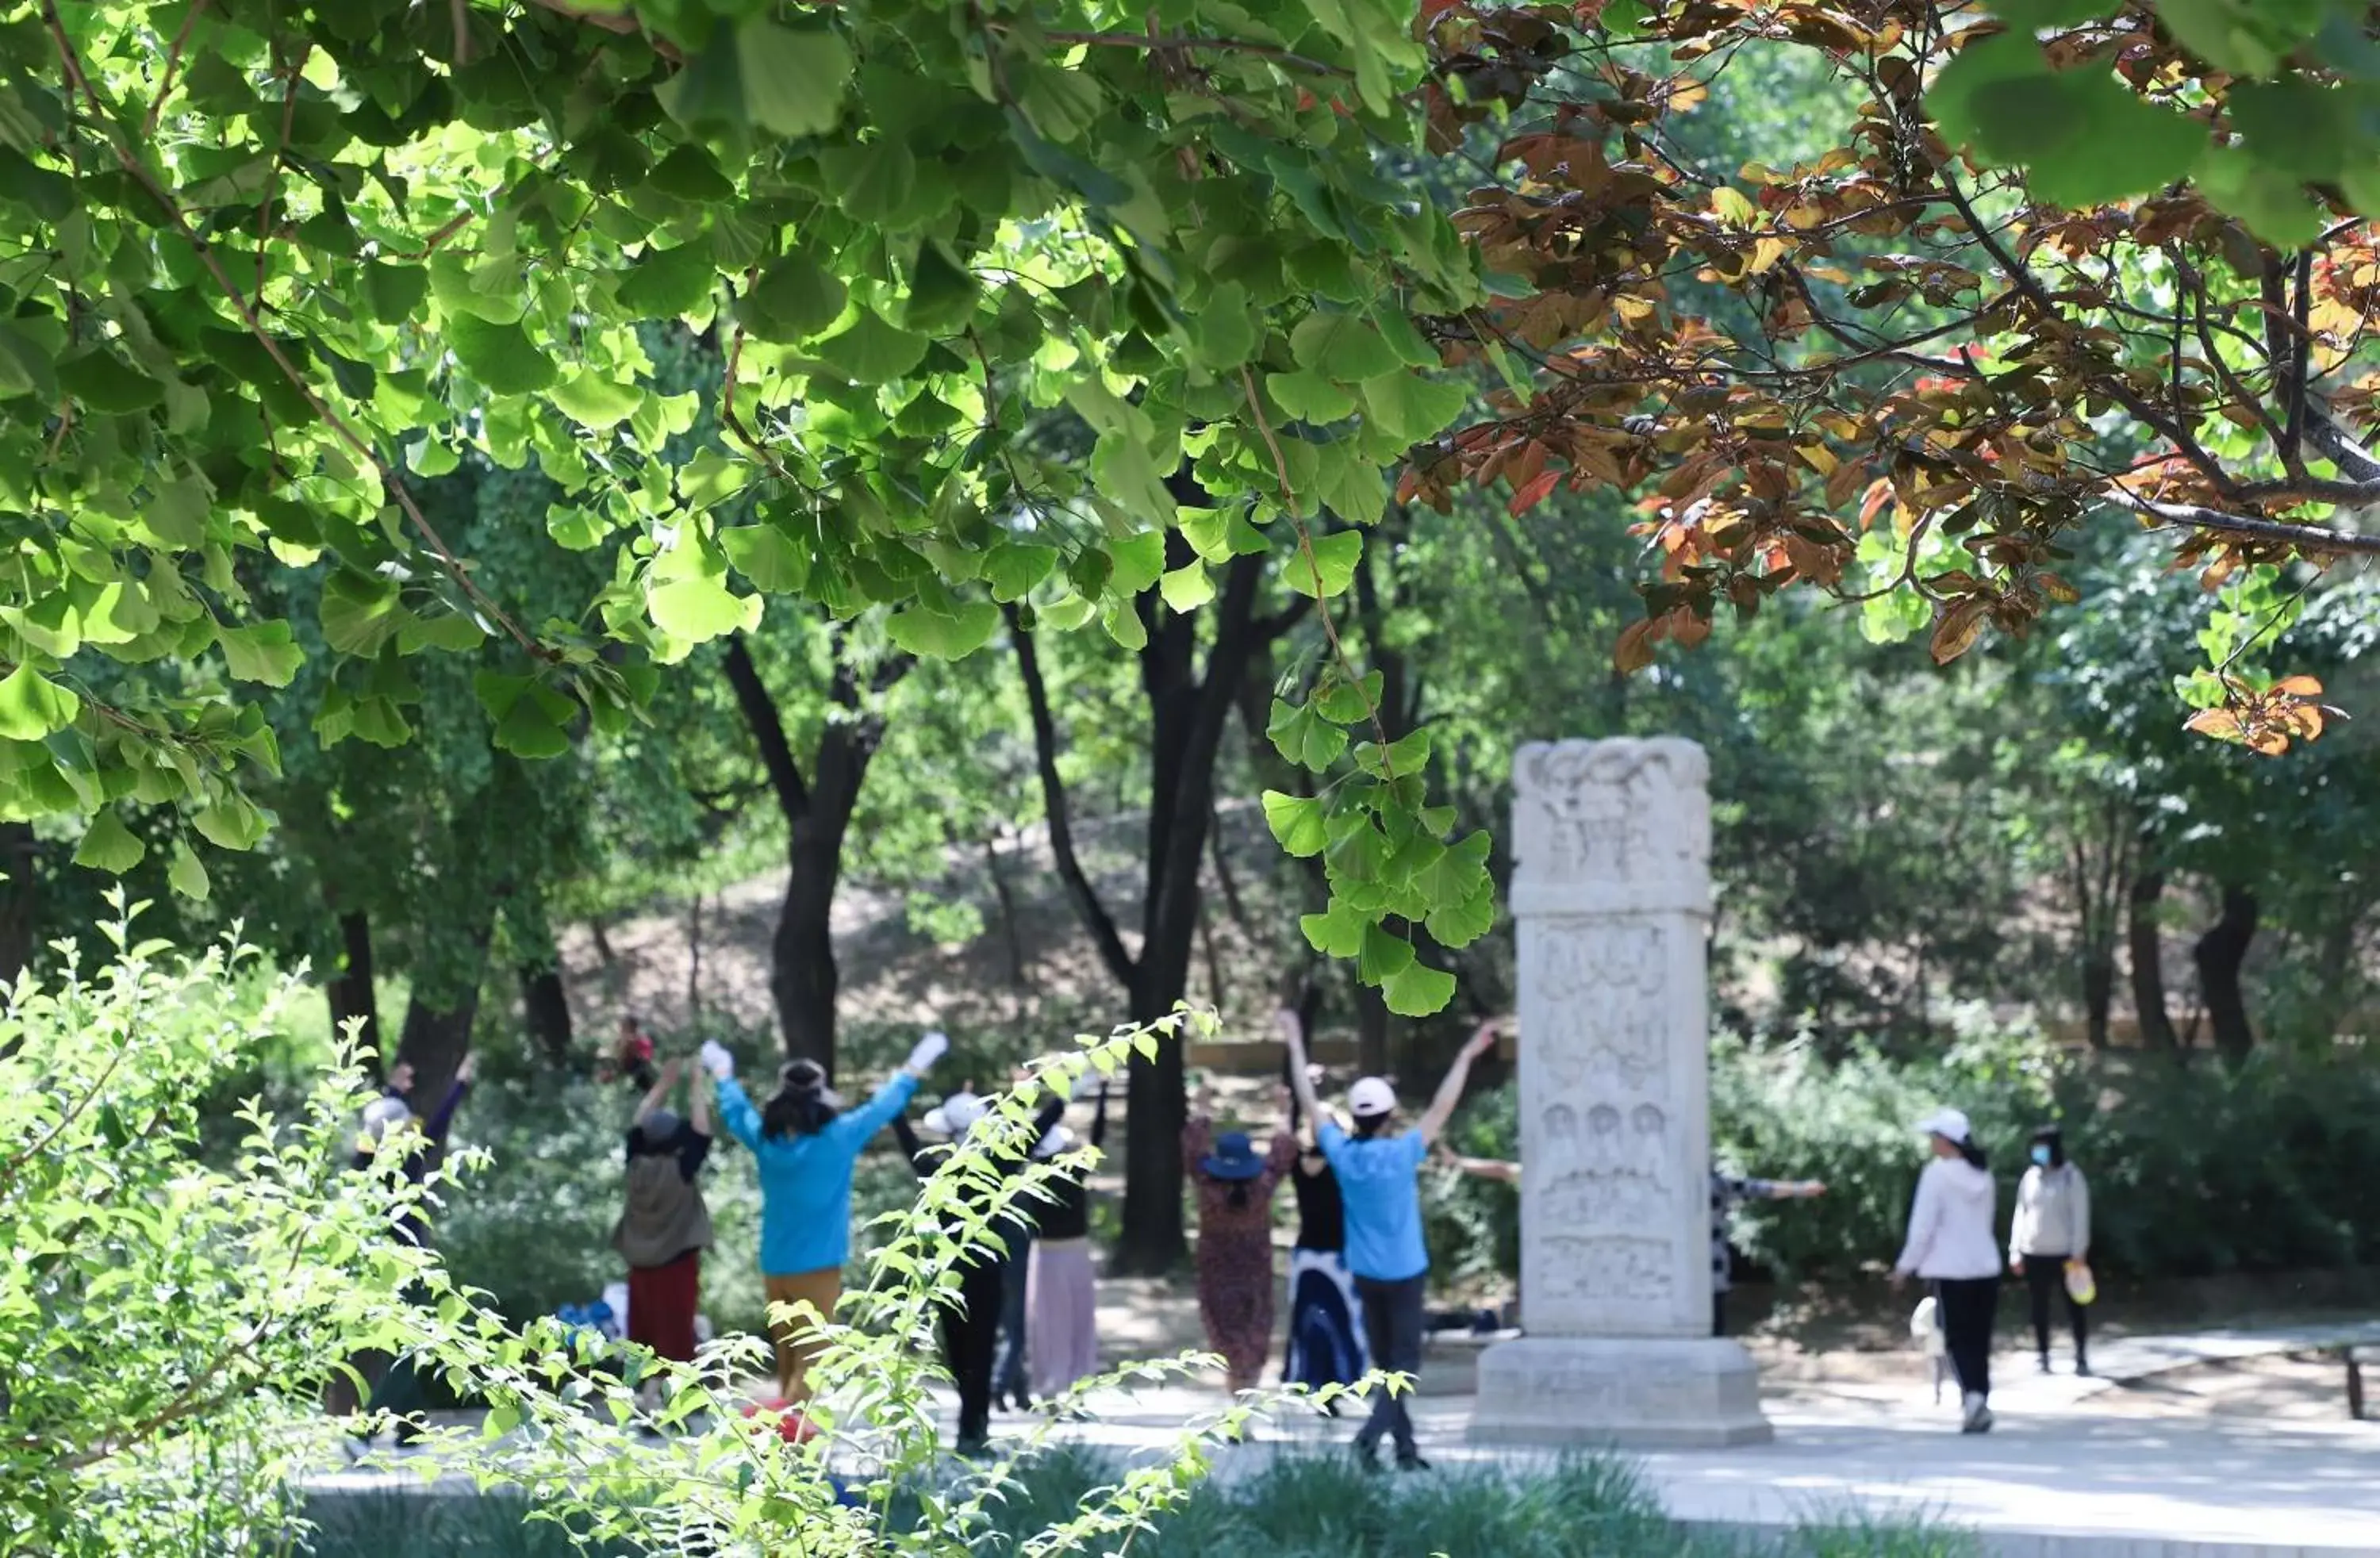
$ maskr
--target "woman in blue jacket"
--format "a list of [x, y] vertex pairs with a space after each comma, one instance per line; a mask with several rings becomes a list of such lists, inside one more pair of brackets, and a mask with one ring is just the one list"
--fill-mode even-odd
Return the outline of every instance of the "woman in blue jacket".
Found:
[[948, 1048], [947, 1037], [936, 1030], [920, 1039], [904, 1067], [860, 1107], [845, 1112], [817, 1063], [799, 1059], [782, 1068], [779, 1090], [763, 1110], [755, 1106], [734, 1077], [734, 1059], [714, 1041], [703, 1046], [702, 1060], [717, 1079], [720, 1123], [756, 1157], [763, 1199], [760, 1259], [775, 1345], [780, 1395], [787, 1406], [798, 1406], [809, 1397], [808, 1369], [823, 1345], [811, 1321], [786, 1311], [807, 1303], [822, 1321], [832, 1315], [849, 1253], [852, 1185], [856, 1159], [868, 1141], [903, 1111], [927, 1070]]

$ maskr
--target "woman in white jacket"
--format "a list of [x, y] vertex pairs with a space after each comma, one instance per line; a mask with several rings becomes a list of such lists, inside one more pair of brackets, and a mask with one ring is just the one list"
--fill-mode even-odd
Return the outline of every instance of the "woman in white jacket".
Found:
[[1906, 1241], [1892, 1275], [1896, 1285], [1913, 1275], [1926, 1282], [1935, 1296], [1948, 1350], [1961, 1388], [1965, 1433], [1988, 1432], [1994, 1422], [1989, 1408], [1989, 1360], [1996, 1308], [2002, 1270], [1995, 1223], [1997, 1187], [1964, 1114], [1945, 1107], [1919, 1126], [1935, 1155], [1920, 1175]]
[[2030, 1150], [2032, 1161], [2020, 1184], [2009, 1249], [2012, 1270], [2026, 1279], [2041, 1372], [2049, 1373], [2052, 1308], [2055, 1298], [2063, 1294], [2074, 1337], [2076, 1375], [2088, 1376], [2086, 1310], [2064, 1286], [2068, 1263], [2087, 1260], [2091, 1238], [2091, 1202], [2088, 1184], [2081, 1170], [2068, 1160], [2058, 1126], [2046, 1126], [2034, 1132]]

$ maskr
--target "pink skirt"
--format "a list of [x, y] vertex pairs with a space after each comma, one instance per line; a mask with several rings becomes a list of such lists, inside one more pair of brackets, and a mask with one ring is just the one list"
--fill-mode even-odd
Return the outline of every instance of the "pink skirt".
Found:
[[1099, 1372], [1095, 1274], [1087, 1238], [1054, 1241], [1036, 1240], [1031, 1249], [1027, 1292], [1026, 1348], [1033, 1394], [1043, 1401], [1063, 1395], [1080, 1381]]

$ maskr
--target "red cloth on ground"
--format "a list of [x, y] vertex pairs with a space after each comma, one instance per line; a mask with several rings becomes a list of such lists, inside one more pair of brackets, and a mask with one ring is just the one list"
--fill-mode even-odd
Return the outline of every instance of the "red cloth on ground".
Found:
[[660, 1267], [629, 1269], [626, 1339], [650, 1347], [661, 1358], [689, 1363], [695, 1357], [701, 1251], [698, 1248]]

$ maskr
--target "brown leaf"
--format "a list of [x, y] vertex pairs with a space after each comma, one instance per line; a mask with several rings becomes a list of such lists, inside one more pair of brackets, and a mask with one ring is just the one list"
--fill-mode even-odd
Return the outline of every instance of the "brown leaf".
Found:
[[1654, 642], [1659, 632], [1659, 619], [1646, 618], [1631, 624], [1620, 634], [1614, 648], [1614, 665], [1621, 675], [1630, 675], [1650, 664], [1654, 658]]
[[1515, 491], [1508, 506], [1508, 513], [1515, 518], [1545, 498], [1559, 481], [1561, 472], [1548, 469], [1542, 471], [1524, 485]]
[[2318, 696], [2324, 691], [2322, 683], [2313, 676], [2299, 674], [2286, 677], [2276, 683], [2272, 690], [2274, 694], [2300, 698]]
[[1973, 645], [1983, 630], [1987, 603], [1980, 597], [1962, 601], [1942, 613], [1930, 641], [1930, 652], [1937, 664], [1946, 664], [1965, 652]]

